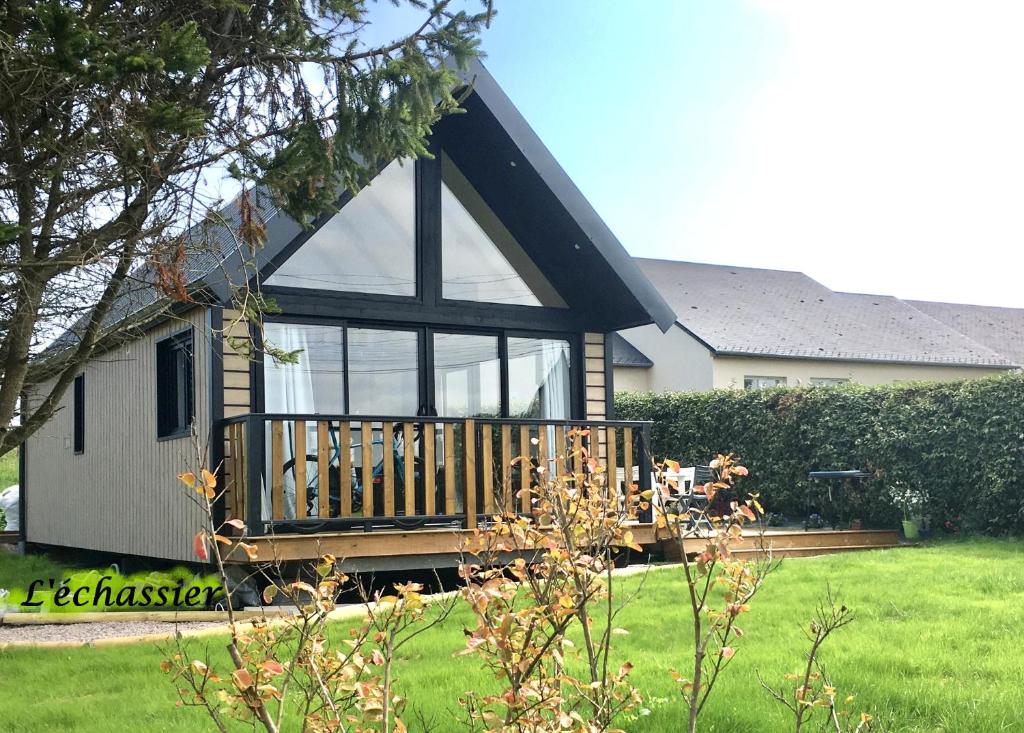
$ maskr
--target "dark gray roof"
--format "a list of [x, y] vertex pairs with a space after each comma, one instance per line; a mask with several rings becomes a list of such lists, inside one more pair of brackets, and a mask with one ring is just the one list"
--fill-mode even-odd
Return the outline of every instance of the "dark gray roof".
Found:
[[612, 359], [613, 366], [632, 367], [652, 367], [653, 363], [647, 356], [617, 332], [611, 335]]
[[1016, 365], [1024, 365], [1024, 308], [1014, 308], [920, 301], [907, 301], [915, 308], [964, 334], [973, 340], [990, 348], [1004, 355]]
[[894, 297], [834, 292], [803, 273], [639, 258], [636, 263], [677, 313], [677, 323], [717, 354], [975, 366], [1010, 367], [1023, 362], [974, 339], [908, 303]]

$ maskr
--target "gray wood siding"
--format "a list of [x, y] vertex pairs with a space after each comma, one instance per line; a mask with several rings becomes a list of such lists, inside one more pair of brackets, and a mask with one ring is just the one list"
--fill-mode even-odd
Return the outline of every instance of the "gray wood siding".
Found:
[[79, 456], [72, 451], [72, 392], [69, 388], [56, 415], [27, 441], [27, 540], [33, 542], [176, 560], [192, 560], [191, 539], [202, 525], [202, 513], [190, 500], [175, 475], [194, 468], [194, 451], [191, 438], [156, 439], [156, 341], [191, 325], [194, 333], [194, 378], [195, 426], [202, 441], [210, 435], [209, 384], [210, 333], [206, 308], [199, 308], [163, 323], [131, 343], [96, 357], [85, 367], [85, 451]]

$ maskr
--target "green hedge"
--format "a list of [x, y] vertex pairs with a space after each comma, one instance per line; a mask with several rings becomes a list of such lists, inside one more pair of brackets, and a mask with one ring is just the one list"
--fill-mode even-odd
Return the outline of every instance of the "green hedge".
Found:
[[851, 515], [872, 526], [896, 526], [900, 514], [888, 500], [888, 487], [895, 479], [927, 492], [933, 526], [941, 527], [948, 520], [966, 529], [998, 534], [1024, 532], [1024, 378], [1018, 373], [992, 378], [939, 383], [917, 383], [872, 387], [856, 386], [784, 388], [759, 391], [720, 390], [706, 393], [616, 394], [616, 417], [654, 421], [652, 444], [656, 458], [672, 457], [687, 464], [705, 463], [718, 452], [734, 452], [751, 471], [746, 488], [760, 491], [767, 510], [802, 519], [810, 470], [863, 469], [875, 475], [850, 501]]

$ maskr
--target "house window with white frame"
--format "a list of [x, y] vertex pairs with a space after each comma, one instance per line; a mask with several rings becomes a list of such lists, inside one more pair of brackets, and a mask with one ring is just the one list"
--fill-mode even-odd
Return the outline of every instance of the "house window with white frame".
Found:
[[753, 390], [784, 386], [787, 386], [787, 378], [775, 376], [744, 376], [744, 390]]

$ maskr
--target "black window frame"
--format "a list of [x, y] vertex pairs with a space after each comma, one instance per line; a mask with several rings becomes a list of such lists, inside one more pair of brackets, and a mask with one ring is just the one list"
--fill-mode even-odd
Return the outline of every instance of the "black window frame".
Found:
[[[499, 318], [510, 327], [529, 328], [539, 322], [545, 322], [556, 328], [581, 319], [577, 313], [570, 294], [551, 282], [558, 295], [567, 303], [565, 307], [484, 302], [443, 298], [441, 197], [441, 153], [444, 147], [434, 140], [428, 144], [434, 158], [418, 158], [412, 163], [415, 167], [415, 207], [416, 217], [415, 236], [416, 282], [415, 295], [392, 295], [265, 284], [266, 280], [309, 240], [334, 213], [326, 214], [274, 256], [252, 280], [252, 285], [277, 301], [284, 312], [288, 312], [287, 302], [324, 299], [333, 307], [370, 307], [382, 313], [399, 313], [425, 309], [454, 315], [473, 313]], [[354, 196], [351, 192], [345, 192], [336, 203], [339, 210]], [[377, 167], [378, 173], [386, 167], [386, 163]], [[550, 273], [544, 272], [544, 276], [550, 278]]]
[[73, 408], [72, 445], [74, 455], [82, 455], [85, 451], [85, 373], [80, 373], [74, 379], [72, 393]]
[[193, 328], [189, 327], [158, 340], [155, 345], [156, 375], [156, 428], [158, 440], [171, 440], [189, 436], [195, 415], [195, 341]]
[[[343, 318], [296, 316], [285, 314], [277, 314], [267, 317], [268, 322], [340, 327], [343, 331], [344, 357], [343, 400], [346, 410], [350, 410], [349, 377], [348, 370], [349, 328], [388, 329], [417, 332], [419, 336], [418, 365], [420, 384], [421, 414], [436, 414], [432, 334], [437, 333], [496, 336], [498, 340], [500, 379], [500, 403], [502, 419], [506, 419], [509, 413], [508, 355], [507, 342], [509, 338], [555, 339], [568, 342], [570, 361], [570, 419], [583, 419], [585, 400], [583, 337], [579, 332], [534, 330], [518, 328], [484, 327], [469, 327], [458, 325], [367, 320], [362, 318]], [[252, 376], [256, 389], [253, 393], [252, 410], [265, 413], [264, 376], [264, 351], [259, 328], [251, 331], [255, 343], [260, 344], [253, 366]]]

